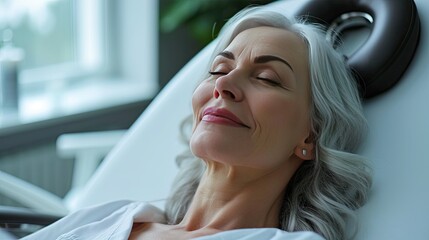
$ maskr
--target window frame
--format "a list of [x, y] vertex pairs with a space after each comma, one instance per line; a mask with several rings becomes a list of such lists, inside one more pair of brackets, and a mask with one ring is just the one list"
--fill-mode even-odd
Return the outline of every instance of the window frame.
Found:
[[[100, 0], [76, 0], [72, 2], [71, 10], [74, 17], [74, 25], [72, 30], [75, 34], [73, 39], [74, 47], [75, 60], [69, 62], [54, 64], [46, 66], [22, 70], [19, 74], [20, 83], [24, 88], [28, 84], [30, 89], [36, 85], [45, 85], [55, 81], [63, 81], [67, 82], [92, 76], [106, 74], [111, 65], [109, 49], [112, 48], [109, 38], [108, 28], [104, 27], [103, 23], [106, 25], [110, 24], [109, 19], [110, 11], [108, 11], [109, 6], [108, 1]], [[96, 12], [89, 11], [94, 8]], [[91, 37], [86, 37], [89, 32]]]

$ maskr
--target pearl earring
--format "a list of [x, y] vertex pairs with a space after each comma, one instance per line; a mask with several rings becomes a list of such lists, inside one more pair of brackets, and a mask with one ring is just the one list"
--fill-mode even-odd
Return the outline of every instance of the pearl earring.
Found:
[[306, 149], [302, 149], [302, 153], [305, 157], [307, 154], [307, 150]]

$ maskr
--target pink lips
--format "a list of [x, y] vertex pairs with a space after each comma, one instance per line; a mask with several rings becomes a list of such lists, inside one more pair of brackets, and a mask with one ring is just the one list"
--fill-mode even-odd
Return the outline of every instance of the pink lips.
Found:
[[250, 127], [245, 124], [236, 116], [234, 114], [227, 110], [222, 108], [209, 107], [204, 110], [203, 114], [202, 121], [211, 122], [220, 124], [250, 128]]

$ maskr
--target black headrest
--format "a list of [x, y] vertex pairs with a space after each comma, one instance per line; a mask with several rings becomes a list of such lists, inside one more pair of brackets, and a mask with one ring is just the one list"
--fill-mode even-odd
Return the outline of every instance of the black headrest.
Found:
[[304, 17], [312, 21], [328, 26], [335, 26], [341, 28], [341, 25], [347, 26], [347, 21], [353, 21], [359, 18], [363, 18], [371, 25], [371, 31], [370, 35], [364, 44], [354, 53], [348, 57], [347, 62], [356, 75], [360, 85], [362, 95], [367, 98], [372, 97], [392, 87], [400, 78], [410, 63], [419, 42], [420, 30], [420, 25], [418, 13], [414, 1], [410, 0], [310, 0], [297, 11], [295, 15]]

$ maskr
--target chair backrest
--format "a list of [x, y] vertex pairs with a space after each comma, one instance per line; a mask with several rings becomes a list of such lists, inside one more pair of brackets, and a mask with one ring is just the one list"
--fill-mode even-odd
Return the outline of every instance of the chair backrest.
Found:
[[[372, 192], [368, 203], [358, 211], [360, 223], [360, 230], [357, 236], [359, 240], [386, 239], [429, 239], [429, 173], [429, 158], [427, 152], [429, 148], [429, 107], [429, 81], [426, 80], [429, 73], [427, 65], [429, 58], [428, 33], [422, 30], [420, 45], [412, 62], [397, 85], [388, 91], [365, 102], [365, 111], [370, 127], [369, 135], [359, 152], [373, 161], [374, 183]], [[193, 75], [207, 59], [214, 46], [210, 44], [182, 69], [162, 91], [131, 128], [123, 139], [108, 156], [83, 191], [81, 196], [73, 203], [75, 209], [112, 200], [125, 199], [152, 201], [166, 198], [177, 170], [174, 158], [185, 149], [179, 138], [179, 127], [182, 120], [191, 113], [190, 99], [198, 79], [192, 79]], [[272, 3], [270, 7], [283, 12], [287, 15], [293, 13], [301, 4], [302, 0], [289, 0]], [[429, 13], [429, 2], [422, 0], [415, 0], [419, 13]], [[429, 21], [427, 15], [421, 14], [421, 24], [423, 30]], [[383, 39], [387, 44], [390, 39]], [[162, 206], [161, 200], [157, 205]]]

